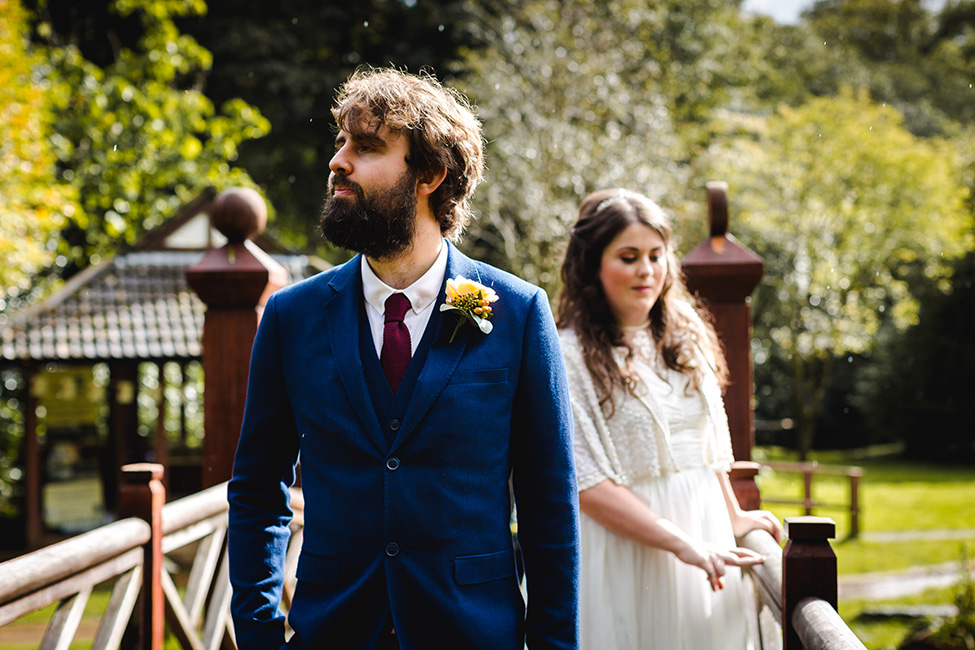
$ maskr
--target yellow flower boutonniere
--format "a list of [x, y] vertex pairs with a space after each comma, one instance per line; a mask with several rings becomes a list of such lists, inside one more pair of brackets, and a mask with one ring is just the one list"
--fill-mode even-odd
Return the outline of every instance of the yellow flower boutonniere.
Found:
[[498, 295], [494, 290], [477, 282], [459, 276], [454, 279], [448, 278], [446, 282], [446, 296], [445, 303], [440, 306], [440, 312], [455, 311], [459, 319], [448, 342], [453, 341], [462, 324], [468, 321], [475, 326], [486, 335], [492, 331], [493, 325], [489, 320], [492, 314], [491, 303], [498, 301]]

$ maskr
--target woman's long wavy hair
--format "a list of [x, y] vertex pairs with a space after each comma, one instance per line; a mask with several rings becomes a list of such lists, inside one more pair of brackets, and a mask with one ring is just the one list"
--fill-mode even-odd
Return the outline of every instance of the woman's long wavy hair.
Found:
[[[580, 205], [578, 222], [570, 229], [570, 238], [561, 270], [562, 285], [557, 308], [558, 327], [574, 329], [580, 341], [584, 359], [602, 403], [609, 401], [611, 409], [615, 407], [613, 394], [616, 389], [635, 390], [636, 378], [631, 365], [633, 351], [626, 341], [605, 294], [600, 275], [604, 250], [620, 232], [635, 223], [646, 225], [659, 235], [665, 246], [666, 273], [661, 294], [648, 313], [648, 328], [662, 360], [667, 367], [689, 376], [697, 389], [705, 374], [699, 363], [709, 363], [722, 386], [727, 383], [727, 368], [724, 355], [708, 314], [687, 291], [678, 260], [672, 246], [672, 231], [668, 218], [658, 205], [642, 195], [622, 189], [594, 191]], [[613, 358], [612, 349], [618, 345], [627, 349], [625, 368], [621, 368]]]

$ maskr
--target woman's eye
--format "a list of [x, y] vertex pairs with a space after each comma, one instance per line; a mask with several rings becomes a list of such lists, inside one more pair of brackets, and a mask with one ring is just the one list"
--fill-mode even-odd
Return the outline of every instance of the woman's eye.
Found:
[[650, 261], [653, 263], [659, 263], [662, 258], [660, 257], [662, 256], [653, 255], [655, 256], [650, 256]]
[[637, 258], [632, 256], [623, 256], [620, 258], [624, 263], [629, 264], [636, 262]]

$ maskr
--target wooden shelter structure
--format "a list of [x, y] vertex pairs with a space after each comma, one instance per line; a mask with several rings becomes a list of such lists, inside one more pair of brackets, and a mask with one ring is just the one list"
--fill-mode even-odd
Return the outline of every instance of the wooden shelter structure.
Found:
[[[73, 276], [59, 291], [32, 308], [0, 318], [0, 368], [21, 373], [19, 397], [24, 423], [21, 471], [24, 500], [21, 520], [7, 521], [14, 530], [1, 532], [18, 547], [36, 548], [66, 533], [78, 533], [115, 519], [120, 468], [127, 463], [153, 461], [165, 465], [168, 493], [176, 497], [200, 490], [203, 415], [187, 419], [187, 411], [202, 411], [201, 339], [206, 306], [188, 285], [185, 272], [211, 251], [228, 240], [209, 223], [218, 194], [209, 188], [134, 246]], [[318, 271], [307, 256], [292, 254], [263, 234], [256, 241], [284, 270], [288, 284]], [[168, 363], [173, 371], [178, 385], [164, 385], [163, 369]], [[143, 384], [148, 370], [160, 385], [149, 391]], [[250, 348], [242, 344], [238, 354], [249, 359]], [[187, 396], [188, 375], [198, 378]], [[169, 412], [169, 431], [163, 421]]]

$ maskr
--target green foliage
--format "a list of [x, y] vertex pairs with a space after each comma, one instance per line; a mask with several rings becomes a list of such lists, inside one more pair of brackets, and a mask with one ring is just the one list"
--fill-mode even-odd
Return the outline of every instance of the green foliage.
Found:
[[22, 490], [23, 467], [22, 448], [25, 422], [22, 407], [22, 401], [26, 391], [26, 383], [21, 372], [14, 369], [4, 369], [0, 374], [0, 519], [19, 514], [23, 495]]
[[61, 177], [79, 193], [81, 209], [67, 216], [68, 225], [61, 234], [59, 251], [74, 269], [86, 266], [90, 257], [110, 253], [120, 244], [133, 244], [140, 235], [165, 220], [206, 186], [253, 185], [245, 171], [233, 166], [240, 142], [265, 135], [270, 125], [255, 108], [240, 100], [229, 100], [217, 112], [199, 85], [211, 64], [211, 55], [192, 38], [177, 31], [173, 17], [206, 10], [203, 1], [119, 0], [110, 6], [121, 19], [138, 18], [139, 36], [133, 47], [117, 47], [111, 62], [102, 68], [87, 59], [77, 44], [58, 45], [63, 37], [53, 31], [52, 23], [40, 22], [37, 34], [47, 36], [45, 78], [49, 84], [56, 112], [52, 142], [58, 157]]
[[730, 33], [726, 22], [738, 3], [709, 1], [647, 3], [624, 0], [596, 3], [581, 1], [523, 0], [513, 3], [471, 3], [472, 30], [477, 48], [466, 53], [458, 87], [476, 101], [488, 141], [487, 179], [474, 198], [480, 220], [471, 227], [469, 247], [478, 255], [552, 291], [558, 284], [558, 273], [568, 225], [574, 222], [581, 199], [592, 190], [622, 185], [644, 192], [675, 213], [681, 214], [696, 142], [714, 105], [721, 101]]
[[[426, 66], [448, 82], [451, 78], [446, 64], [466, 37], [461, 0], [361, 0], [353, 3], [241, 0], [234, 2], [211, 2], [207, 15], [178, 20], [182, 30], [195, 36], [214, 56], [213, 67], [206, 79], [205, 93], [217, 103], [237, 96], [258, 107], [274, 126], [265, 137], [241, 143], [238, 162], [264, 190], [276, 209], [268, 225], [280, 241], [298, 249], [313, 250], [321, 241], [317, 227], [334, 145], [333, 123], [330, 112], [335, 88], [360, 65], [397, 66], [415, 72]], [[323, 249], [321, 253], [338, 262], [340, 257]]]
[[[873, 428], [885, 431], [894, 438], [905, 441], [909, 457], [948, 460], [975, 460], [975, 444], [972, 439], [970, 417], [971, 386], [975, 386], [975, 343], [972, 339], [972, 324], [975, 320], [975, 251], [954, 263], [950, 287], [945, 291], [933, 282], [921, 287], [924, 293], [917, 324], [902, 333], [885, 335], [875, 355], [876, 362], [858, 399]], [[889, 404], [897, 404], [899, 408], [891, 409]]]
[[789, 371], [780, 380], [790, 386], [800, 437], [800, 449], [807, 453], [812, 443], [812, 425], [830, 379], [831, 365], [838, 356], [869, 352], [876, 332], [886, 320], [900, 330], [917, 321], [917, 282], [947, 283], [950, 262], [972, 247], [972, 220], [966, 206], [963, 169], [957, 149], [945, 140], [916, 138], [904, 128], [901, 115], [891, 107], [872, 103], [864, 93], [843, 92], [838, 97], [814, 99], [798, 109], [783, 106], [766, 122], [758, 119], [748, 125], [755, 135], [735, 137], [726, 147], [714, 147], [713, 174], [730, 182], [732, 200], [742, 218], [736, 231], [745, 244], [764, 258], [767, 276], [755, 296], [754, 348], [759, 365], [774, 357], [784, 361]]
[[936, 622], [930, 635], [930, 639], [944, 648], [951, 648], [966, 649], [975, 648], [975, 580], [972, 575], [974, 568], [970, 557], [966, 548], [961, 564], [961, 579], [955, 599], [955, 604], [958, 610], [955, 615], [945, 620]]
[[857, 80], [857, 87], [868, 89], [875, 101], [891, 103], [905, 115], [908, 128], [915, 134], [926, 135], [951, 133], [954, 122], [971, 123], [975, 116], [975, 92], [971, 81], [975, 68], [975, 3], [969, 0], [946, 3], [937, 14], [925, 9], [923, 0], [819, 0], [806, 15], [806, 22], [824, 45], [843, 57], [855, 62], [867, 75]]
[[31, 279], [54, 260], [54, 250], [46, 244], [64, 223], [64, 218], [77, 212], [76, 193], [68, 184], [55, 181], [56, 157], [49, 138], [52, 132], [52, 89], [39, 75], [40, 57], [28, 47], [25, 36], [27, 17], [18, 0], [0, 1], [0, 312], [5, 308], [7, 300], [31, 290]]

